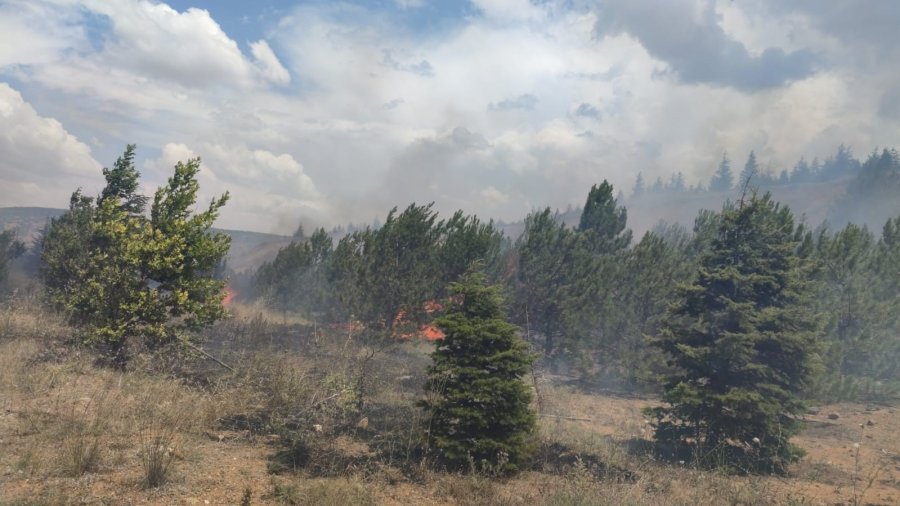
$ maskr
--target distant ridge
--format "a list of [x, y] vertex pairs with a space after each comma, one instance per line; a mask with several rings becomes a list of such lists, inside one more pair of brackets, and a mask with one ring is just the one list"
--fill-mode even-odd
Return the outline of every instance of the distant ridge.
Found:
[[[290, 243], [291, 237], [282, 235], [248, 231], [221, 229], [217, 228], [213, 230], [229, 235], [232, 239], [232, 244], [228, 258], [228, 264], [230, 268], [236, 271], [252, 270], [262, 263], [272, 259], [280, 248]], [[0, 230], [16, 229], [20, 238], [30, 244], [39, 238], [41, 231], [51, 218], [58, 217], [67, 211], [63, 209], [39, 207], [0, 207]]]

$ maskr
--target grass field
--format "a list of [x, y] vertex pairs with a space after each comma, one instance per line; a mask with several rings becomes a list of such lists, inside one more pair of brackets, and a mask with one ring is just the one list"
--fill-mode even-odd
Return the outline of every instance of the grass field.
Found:
[[808, 455], [785, 476], [734, 476], [711, 470], [696, 470], [687, 463], [661, 461], [645, 451], [651, 431], [640, 411], [655, 399], [584, 391], [549, 377], [536, 376], [536, 407], [541, 413], [534, 468], [511, 478], [444, 471], [434, 464], [421, 444], [428, 421], [411, 403], [420, 397], [429, 343], [364, 345], [346, 331], [313, 329], [243, 308], [235, 318], [211, 330], [206, 347], [224, 366], [196, 353], [173, 356], [172, 350], [141, 351], [125, 373], [98, 366], [96, 353], [70, 344], [72, 330], [34, 305], [15, 304], [0, 310], [0, 505], [73, 504], [311, 504], [608, 505], [787, 504], [900, 504], [900, 421], [895, 406], [844, 404], [813, 408], [797, 441]]

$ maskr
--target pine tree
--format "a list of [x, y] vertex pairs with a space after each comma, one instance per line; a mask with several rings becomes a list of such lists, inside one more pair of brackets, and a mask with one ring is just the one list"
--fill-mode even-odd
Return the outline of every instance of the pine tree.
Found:
[[156, 191], [148, 219], [144, 214], [147, 198], [137, 193], [139, 175], [133, 164], [134, 146], [129, 145], [112, 169], [103, 169], [107, 185], [96, 200], [75, 192], [71, 198], [69, 211], [51, 222], [42, 240], [42, 275], [50, 300], [67, 315], [72, 322], [85, 328], [85, 341], [110, 345], [118, 365], [124, 366], [127, 358], [123, 352], [127, 337], [141, 337], [151, 345], [190, 337], [185, 333], [210, 324], [226, 314], [221, 304], [225, 282], [214, 277], [229, 248], [230, 238], [224, 234], [209, 231], [228, 195], [213, 200], [205, 212], [192, 212], [199, 189], [197, 177], [200, 167], [199, 158], [176, 164], [174, 176]]
[[646, 191], [645, 187], [645, 183], [643, 179], [642, 173], [639, 172], [636, 178], [633, 189], [632, 194], [632, 199], [638, 199], [642, 197]]
[[755, 152], [751, 151], [743, 169], [740, 174], [739, 179], [737, 183], [740, 188], [743, 188], [748, 185], [754, 185], [756, 179], [759, 175], [760, 171]]
[[727, 156], [727, 154], [723, 154], [722, 159], [713, 177], [710, 182], [710, 191], [729, 191], [733, 186], [733, 177], [730, 165], [730, 161]]
[[736, 205], [727, 204], [721, 214], [718, 234], [702, 259], [695, 283], [680, 289], [680, 299], [674, 304], [656, 344], [665, 352], [677, 373], [665, 378], [663, 399], [667, 406], [654, 409], [657, 441], [683, 448], [692, 445], [701, 464], [723, 463], [737, 470], [782, 472], [798, 455], [798, 451], [788, 440], [798, 429], [797, 418], [803, 407], [797, 395], [808, 385], [815, 367], [816, 324], [804, 306], [805, 274], [796, 250], [800, 241], [790, 210], [774, 202], [768, 194], [760, 198], [754, 193]]
[[619, 204], [612, 196], [613, 186], [605, 180], [599, 186], [593, 185], [590, 190], [579, 222], [578, 231], [584, 235], [587, 246], [593, 254], [609, 254], [626, 248], [631, 242], [632, 234], [630, 230], [626, 229], [627, 217], [627, 210]]
[[584, 249], [579, 247], [579, 236], [563, 224], [558, 222], [549, 207], [542, 211], [530, 213], [525, 220], [525, 230], [517, 242], [518, 261], [516, 295], [516, 304], [521, 314], [519, 321], [537, 329], [544, 336], [543, 351], [548, 358], [556, 352], [559, 344], [557, 338], [562, 329], [564, 308], [570, 296], [575, 273], [573, 266], [581, 263], [575, 259]]
[[524, 342], [517, 335], [516, 328], [503, 319], [502, 299], [497, 288], [486, 284], [484, 274], [470, 270], [458, 282], [450, 284], [451, 305], [446, 314], [435, 322], [446, 335], [432, 354], [433, 363], [428, 369], [427, 391], [434, 394], [434, 398], [419, 403], [432, 417], [430, 436], [432, 444], [451, 465], [463, 466], [470, 463], [477, 469], [510, 472], [522, 469], [530, 453], [529, 437], [535, 426], [535, 414], [530, 410], [531, 391], [521, 378], [528, 372], [533, 359]]

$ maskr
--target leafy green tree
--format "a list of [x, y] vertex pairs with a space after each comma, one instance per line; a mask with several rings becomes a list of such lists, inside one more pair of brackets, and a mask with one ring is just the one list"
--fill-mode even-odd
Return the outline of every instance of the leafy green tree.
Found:
[[[503, 240], [502, 234], [489, 222], [485, 223], [474, 216], [468, 216], [459, 210], [448, 221], [439, 220], [432, 204], [424, 205], [412, 204], [398, 215], [396, 207], [389, 213], [383, 225], [376, 229], [370, 228], [355, 232], [341, 239], [335, 249], [329, 268], [329, 278], [340, 300], [355, 317], [377, 329], [392, 329], [399, 320], [421, 322], [427, 318], [424, 305], [427, 301], [440, 297], [448, 283], [457, 279], [473, 262], [478, 261], [496, 275], [501, 265]], [[397, 320], [401, 312], [406, 318]]]
[[663, 379], [663, 401], [668, 405], [650, 410], [655, 419], [657, 441], [682, 447], [692, 443], [702, 464], [708, 464], [717, 457], [736, 470], [781, 472], [798, 457], [798, 451], [788, 440], [798, 429], [798, 418], [804, 408], [798, 396], [809, 384], [815, 370], [817, 324], [803, 301], [806, 273], [796, 252], [799, 241], [791, 212], [773, 201], [768, 194], [762, 197], [752, 194], [735, 205], [727, 204], [722, 212], [719, 233], [702, 259], [695, 283], [682, 287], [656, 342], [677, 372]]
[[323, 228], [319, 228], [308, 238], [302, 235], [294, 234], [296, 239], [280, 250], [273, 261], [264, 263], [256, 272], [256, 290], [276, 308], [282, 311], [294, 310], [314, 317], [322, 315], [333, 319], [342, 312], [334, 297], [334, 292], [327, 276], [333, 245], [331, 238]]
[[493, 278], [498, 277], [503, 248], [503, 234], [495, 228], [492, 222], [483, 222], [476, 216], [466, 215], [460, 210], [442, 224], [440, 238], [436, 248], [435, 267], [440, 274], [439, 286], [444, 287], [464, 274], [474, 262], [479, 262], [484, 268], [487, 275]]
[[432, 398], [419, 404], [432, 416], [429, 435], [432, 443], [449, 463], [457, 465], [473, 464], [478, 469], [488, 469], [510, 472], [521, 469], [526, 464], [530, 451], [528, 440], [535, 427], [535, 416], [530, 407], [531, 391], [522, 378], [528, 371], [533, 359], [524, 342], [517, 335], [516, 327], [505, 321], [502, 309], [502, 299], [496, 287], [488, 285], [482, 272], [472, 271], [450, 286], [451, 303], [445, 315], [435, 322], [446, 335], [432, 354], [433, 363], [428, 369], [427, 391], [434, 394]]
[[15, 231], [11, 230], [0, 231], [0, 283], [4, 282], [8, 276], [9, 262], [25, 253], [25, 244], [17, 240]]
[[439, 277], [434, 261], [443, 225], [438, 220], [432, 204], [424, 205], [412, 204], [398, 215], [396, 207], [390, 211], [383, 225], [377, 230], [368, 228], [345, 237], [340, 241], [335, 252], [336, 262], [332, 271], [332, 277], [338, 286], [340, 298], [356, 318], [378, 329], [392, 329], [401, 312], [414, 319], [420, 316], [424, 302], [434, 297], [436, 281]]
[[880, 313], [886, 316], [882, 323], [882, 327], [885, 331], [881, 335], [885, 343], [884, 351], [880, 356], [881, 360], [885, 367], [881, 371], [878, 379], [891, 382], [896, 390], [900, 390], [900, 330], [900, 273], [900, 216], [887, 220], [883, 228], [882, 235], [877, 246], [875, 261], [875, 271], [880, 281], [877, 285], [877, 300], [882, 301], [884, 308]]
[[728, 191], [732, 189], [734, 185], [733, 176], [730, 166], [730, 161], [727, 156], [727, 154], [723, 154], [722, 159], [718, 167], [711, 180], [709, 189], [712, 191]]
[[854, 397], [859, 394], [860, 381], [863, 377], [874, 378], [873, 367], [882, 350], [877, 346], [881, 340], [882, 323], [888, 315], [881, 313], [884, 308], [874, 288], [878, 283], [878, 276], [874, 268], [876, 240], [865, 227], [849, 224], [844, 228], [831, 236], [824, 229], [819, 235], [815, 246], [814, 257], [816, 261], [816, 307], [825, 317], [824, 351], [825, 367], [819, 394], [831, 399]]
[[148, 199], [136, 193], [139, 175], [133, 164], [134, 146], [129, 146], [112, 168], [103, 170], [107, 185], [96, 201], [76, 191], [71, 198], [69, 211], [51, 222], [42, 240], [42, 275], [50, 300], [67, 314], [71, 321], [85, 327], [85, 341], [109, 345], [122, 366], [125, 361], [124, 346], [128, 337], [141, 337], [150, 345], [189, 337], [188, 332], [210, 324], [225, 315], [221, 302], [225, 282], [213, 276], [227, 253], [230, 242], [228, 235], [209, 231], [228, 195], [213, 200], [205, 212], [192, 212], [199, 187], [196, 179], [200, 166], [199, 158], [177, 163], [173, 176], [154, 195], [149, 218], [144, 214]]
[[112, 169], [104, 168], [103, 173], [107, 183], [98, 199], [98, 205], [101, 205], [104, 201], [112, 199], [120, 209], [132, 216], [140, 216], [144, 211], [149, 198], [138, 193], [139, 183], [139, 172], [134, 168], [135, 145], [129, 144], [121, 157], [117, 159]]
[[621, 275], [616, 281], [620, 295], [610, 311], [606, 314], [607, 319], [622, 322], [617, 326], [618, 336], [615, 346], [607, 349], [606, 355], [612, 359], [613, 377], [623, 379], [633, 384], [648, 384], [654, 379], [653, 374], [662, 369], [663, 363], [658, 352], [646, 346], [648, 337], [658, 333], [668, 306], [675, 297], [676, 288], [681, 284], [689, 282], [696, 266], [690, 255], [691, 241], [689, 233], [677, 225], [660, 224], [645, 235], [622, 259]]
[[528, 329], [535, 328], [543, 337], [543, 354], [550, 356], [557, 351], [558, 337], [563, 329], [564, 312], [570, 295], [575, 272], [572, 267], [579, 252], [579, 235], [556, 220], [549, 207], [542, 211], [529, 214], [525, 220], [525, 231], [517, 241], [518, 263], [515, 292], [519, 319]]
[[594, 184], [590, 190], [579, 222], [578, 231], [585, 236], [585, 244], [591, 254], [610, 254], [627, 248], [631, 241], [632, 235], [631, 231], [626, 228], [627, 220], [627, 210], [618, 204], [612, 193], [614, 187], [605, 180], [598, 186]]
[[[627, 212], [613, 197], [613, 187], [606, 180], [598, 186], [593, 186], [588, 194], [575, 235], [575, 252], [567, 266], [568, 285], [560, 295], [564, 327], [563, 331], [571, 352], [583, 373], [593, 366], [592, 362], [599, 362], [606, 370], [612, 365], [613, 355], [610, 351], [618, 348], [621, 343], [626, 322], [623, 317], [624, 287], [621, 282], [625, 275], [624, 262], [632, 237], [631, 231], [627, 227]], [[601, 349], [601, 354], [593, 356]]]

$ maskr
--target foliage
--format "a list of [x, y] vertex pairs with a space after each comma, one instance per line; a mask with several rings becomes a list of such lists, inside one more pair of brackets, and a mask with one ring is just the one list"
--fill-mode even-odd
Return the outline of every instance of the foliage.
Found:
[[755, 152], [751, 151], [738, 179], [737, 184], [739, 188], [743, 188], [751, 184], [751, 182], [756, 185], [758, 177], [761, 175]]
[[815, 393], [826, 399], [871, 398], [884, 397], [897, 388], [900, 356], [900, 343], [896, 333], [900, 291], [897, 281], [896, 220], [887, 220], [880, 242], [866, 228], [850, 224], [832, 235], [825, 229], [818, 235], [814, 253], [817, 268], [815, 274], [817, 308], [827, 316], [824, 337], [826, 367]]
[[840, 197], [832, 204], [829, 215], [834, 223], [843, 224], [848, 222], [857, 223], [882, 223], [886, 220], [895, 216], [900, 210], [898, 203], [900, 192], [900, 154], [895, 150], [884, 149], [881, 153], [873, 152], [858, 170], [857, 177], [848, 184], [845, 194]]
[[206, 211], [195, 214], [190, 208], [195, 204], [199, 186], [196, 179], [200, 168], [199, 158], [177, 163], [173, 177], [154, 194], [149, 218], [144, 215], [147, 199], [136, 193], [139, 174], [133, 164], [134, 146], [130, 144], [112, 169], [104, 169], [107, 185], [95, 201], [77, 191], [71, 197], [69, 211], [50, 222], [42, 241], [42, 275], [50, 301], [65, 312], [72, 322], [85, 327], [87, 342], [109, 344], [120, 359], [125, 340], [131, 336], [144, 337], [151, 346], [176, 338], [187, 338], [186, 331], [200, 329], [225, 315], [221, 304], [224, 282], [212, 276], [228, 251], [229, 239], [225, 234], [208, 232], [229, 195], [213, 200]]
[[334, 292], [328, 281], [328, 268], [333, 250], [332, 238], [320, 227], [308, 239], [298, 230], [293, 241], [287, 246], [279, 250], [275, 259], [260, 266], [256, 274], [256, 288], [277, 309], [284, 311], [301, 309], [315, 318], [320, 315], [334, 317], [339, 310], [335, 300]]
[[0, 231], [0, 283], [4, 282], [8, 274], [9, 262], [25, 253], [25, 247], [23, 243], [17, 240], [15, 231], [11, 230]]
[[516, 244], [518, 259], [516, 286], [516, 302], [519, 322], [524, 322], [528, 331], [533, 327], [544, 336], [543, 353], [550, 357], [557, 349], [557, 335], [562, 331], [565, 306], [574, 278], [572, 267], [579, 252], [577, 234], [556, 220], [550, 209], [546, 207], [543, 211], [530, 213], [525, 220], [525, 231]]
[[695, 283], [679, 289], [679, 295], [655, 344], [664, 351], [677, 372], [663, 379], [663, 400], [668, 406], [653, 409], [657, 441], [680, 446], [693, 442], [702, 463], [709, 464], [713, 456], [725, 456], [727, 464], [741, 470], [782, 472], [799, 455], [788, 439], [798, 431], [797, 417], [804, 409], [797, 395], [809, 384], [815, 369], [817, 323], [809, 315], [802, 296], [805, 285], [804, 268], [796, 252], [803, 228], [795, 227], [791, 212], [773, 201], [769, 195], [758, 197], [755, 193], [735, 205], [726, 205], [722, 212], [718, 236], [702, 259]]
[[732, 189], [734, 185], [732, 172], [730, 166], [730, 161], [727, 156], [727, 154], [723, 154], [722, 159], [712, 179], [711, 179], [709, 187], [710, 191], [728, 191]]
[[515, 327], [505, 321], [501, 308], [502, 300], [497, 287], [487, 285], [483, 273], [472, 271], [463, 276], [459, 282], [451, 284], [451, 308], [435, 322], [446, 334], [432, 354], [433, 364], [428, 369], [427, 391], [437, 394], [434, 398], [420, 403], [432, 416], [430, 435], [433, 444], [449, 462], [458, 465], [470, 463], [478, 469], [490, 469], [506, 472], [522, 469], [529, 454], [528, 437], [535, 425], [535, 417], [530, 408], [531, 392], [521, 379], [528, 371], [533, 359], [524, 342], [517, 336]]
[[463, 273], [472, 262], [481, 261], [492, 271], [499, 269], [503, 241], [501, 233], [490, 223], [482, 222], [476, 217], [457, 212], [447, 221], [439, 220], [432, 204], [420, 205], [412, 204], [398, 215], [396, 207], [389, 213], [383, 225], [376, 229], [370, 228], [347, 235], [340, 240], [331, 255], [327, 265], [328, 279], [336, 298], [346, 311], [358, 319], [377, 329], [391, 329], [402, 320], [397, 317], [402, 314], [409, 320], [416, 321], [426, 318], [424, 303], [443, 295], [444, 287]]
[[599, 186], [594, 185], [590, 188], [577, 230], [585, 236], [585, 244], [590, 253], [597, 255], [604, 254], [610, 254], [624, 249], [630, 244], [632, 236], [631, 231], [626, 228], [627, 218], [627, 212], [625, 208], [617, 205], [617, 201], [613, 196], [613, 187], [605, 179]]

